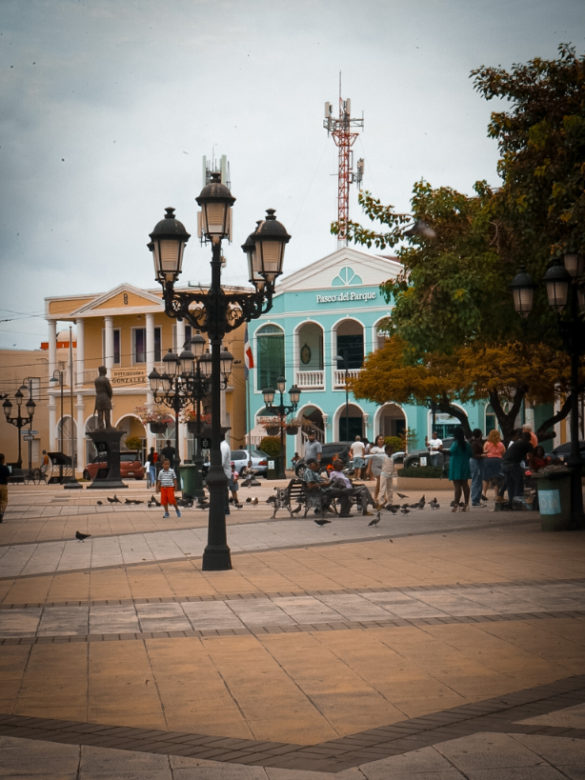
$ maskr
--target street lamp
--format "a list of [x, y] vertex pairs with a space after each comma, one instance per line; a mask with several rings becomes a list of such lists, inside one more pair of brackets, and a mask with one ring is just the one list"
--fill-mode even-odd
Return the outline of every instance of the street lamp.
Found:
[[[179, 411], [189, 404], [197, 404], [197, 440], [195, 465], [200, 476], [202, 460], [200, 450], [200, 402], [209, 392], [209, 383], [211, 371], [211, 356], [202, 353], [206, 342], [198, 333], [190, 342], [186, 342], [180, 356], [169, 349], [163, 360], [165, 370], [161, 375], [155, 367], [148, 377], [153, 399], [157, 404], [163, 404], [173, 409], [175, 418], [176, 461], [173, 465], [178, 474], [180, 459], [178, 451], [179, 441]], [[227, 386], [234, 357], [225, 348], [220, 352], [221, 366], [221, 390]], [[198, 480], [199, 498], [202, 494], [200, 488], [201, 480]]]
[[3, 403], [3, 408], [6, 420], [10, 424], [18, 428], [18, 457], [16, 465], [19, 470], [22, 466], [21, 447], [21, 429], [32, 422], [34, 415], [36, 405], [31, 396], [29, 387], [29, 398], [25, 406], [29, 416], [23, 416], [21, 412], [24, 396], [22, 391], [28, 389], [23, 384], [14, 394], [17, 410], [17, 414], [12, 416], [13, 403], [7, 397]]
[[212, 244], [211, 273], [211, 285], [207, 291], [176, 291], [174, 286], [181, 273], [184, 248], [190, 237], [181, 222], [174, 218], [174, 208], [167, 208], [164, 219], [158, 222], [150, 236], [149, 248], [153, 254], [155, 276], [162, 288], [166, 314], [173, 318], [189, 322], [194, 329], [208, 332], [211, 348], [211, 455], [207, 483], [210, 495], [207, 548], [203, 552], [202, 570], [223, 570], [231, 568], [230, 550], [227, 544], [225, 514], [225, 494], [227, 490], [227, 479], [221, 464], [221, 344], [226, 333], [270, 310], [274, 291], [275, 280], [281, 274], [285, 246], [290, 238], [283, 225], [276, 220], [274, 209], [268, 209], [266, 218], [260, 222], [242, 247], [248, 258], [250, 280], [255, 288], [253, 292], [228, 293], [221, 287], [221, 242], [231, 233], [231, 208], [235, 200], [226, 186], [221, 183], [219, 174], [212, 174], [210, 183], [205, 186], [196, 200], [201, 209], [200, 220], [200, 236], [202, 241]]
[[52, 377], [49, 381], [52, 383], [59, 383], [60, 391], [60, 412], [59, 435], [59, 451], [60, 455], [59, 462], [59, 481], [61, 485], [63, 482], [63, 434], [64, 423], [63, 419], [64, 409], [64, 393], [63, 380], [64, 372], [60, 369], [55, 369]]
[[349, 372], [348, 367], [348, 358], [347, 351], [345, 351], [343, 356], [339, 355], [335, 356], [337, 361], [342, 361], [344, 366], [345, 398], [345, 439], [349, 441], [349, 397], [348, 376]]
[[284, 431], [284, 420], [288, 414], [296, 410], [299, 400], [301, 392], [300, 388], [294, 383], [288, 391], [291, 403], [286, 406], [283, 401], [286, 384], [286, 379], [283, 377], [279, 377], [276, 382], [276, 388], [280, 395], [280, 404], [274, 407], [273, 403], [275, 392], [274, 388], [268, 388], [263, 390], [264, 403], [269, 410], [277, 413], [279, 417], [280, 443], [280, 459], [279, 478], [285, 478], [286, 451], [286, 447]]
[[[564, 347], [570, 358], [570, 453], [567, 463], [571, 472], [571, 527], [582, 527], [584, 522], [581, 477], [583, 461], [580, 454], [579, 443], [578, 386], [579, 359], [585, 350], [585, 282], [584, 278], [585, 258], [581, 254], [569, 252], [564, 255], [563, 261], [557, 260], [549, 267], [543, 278], [549, 305], [557, 314], [559, 330]], [[523, 318], [527, 318], [532, 309], [534, 292], [537, 286], [523, 267], [510, 284], [513, 294], [515, 309]]]

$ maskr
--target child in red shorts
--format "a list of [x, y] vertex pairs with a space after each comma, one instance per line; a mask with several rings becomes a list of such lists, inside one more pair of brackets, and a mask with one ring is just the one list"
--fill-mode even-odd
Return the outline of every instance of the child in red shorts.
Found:
[[182, 517], [177, 505], [174, 491], [177, 486], [177, 480], [175, 471], [170, 466], [170, 461], [164, 458], [162, 468], [158, 475], [156, 484], [157, 490], [161, 495], [161, 504], [164, 509], [164, 518], [169, 518], [168, 507], [169, 504], [173, 505], [175, 509], [177, 517]]

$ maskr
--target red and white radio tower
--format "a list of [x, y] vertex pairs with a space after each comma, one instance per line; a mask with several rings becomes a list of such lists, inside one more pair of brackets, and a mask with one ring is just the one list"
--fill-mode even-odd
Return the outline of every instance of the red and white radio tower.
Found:
[[363, 118], [351, 118], [351, 99], [344, 100], [341, 96], [341, 77], [340, 79], [339, 118], [334, 118], [332, 114], [332, 105], [329, 101], [325, 103], [325, 117], [323, 125], [331, 135], [338, 149], [338, 221], [339, 226], [338, 239], [338, 247], [347, 246], [347, 226], [349, 218], [349, 185], [356, 181], [360, 188], [363, 177], [364, 161], [361, 157], [357, 162], [357, 172], [353, 172], [353, 155], [351, 148], [359, 134], [351, 128], [363, 128], [364, 122]]

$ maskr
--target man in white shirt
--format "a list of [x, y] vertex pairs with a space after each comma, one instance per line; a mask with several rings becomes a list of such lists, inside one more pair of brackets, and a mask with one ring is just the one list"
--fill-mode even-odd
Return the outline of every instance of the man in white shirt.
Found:
[[430, 465], [438, 467], [442, 466], [442, 450], [443, 442], [438, 436], [437, 432], [433, 431], [431, 439], [425, 438], [425, 446], [429, 449], [430, 455]]
[[357, 434], [354, 441], [351, 445], [349, 453], [352, 460], [356, 478], [361, 480], [362, 476], [362, 471], [365, 465], [365, 461], [364, 457], [365, 451], [365, 445], [361, 440], [360, 436]]

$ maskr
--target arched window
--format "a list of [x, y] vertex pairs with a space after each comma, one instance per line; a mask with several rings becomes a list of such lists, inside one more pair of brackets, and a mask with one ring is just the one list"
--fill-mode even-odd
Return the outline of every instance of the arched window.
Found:
[[276, 387], [276, 380], [285, 374], [284, 347], [284, 334], [281, 329], [273, 325], [267, 325], [256, 331], [257, 346], [258, 370], [258, 388], [262, 389], [270, 387]]

